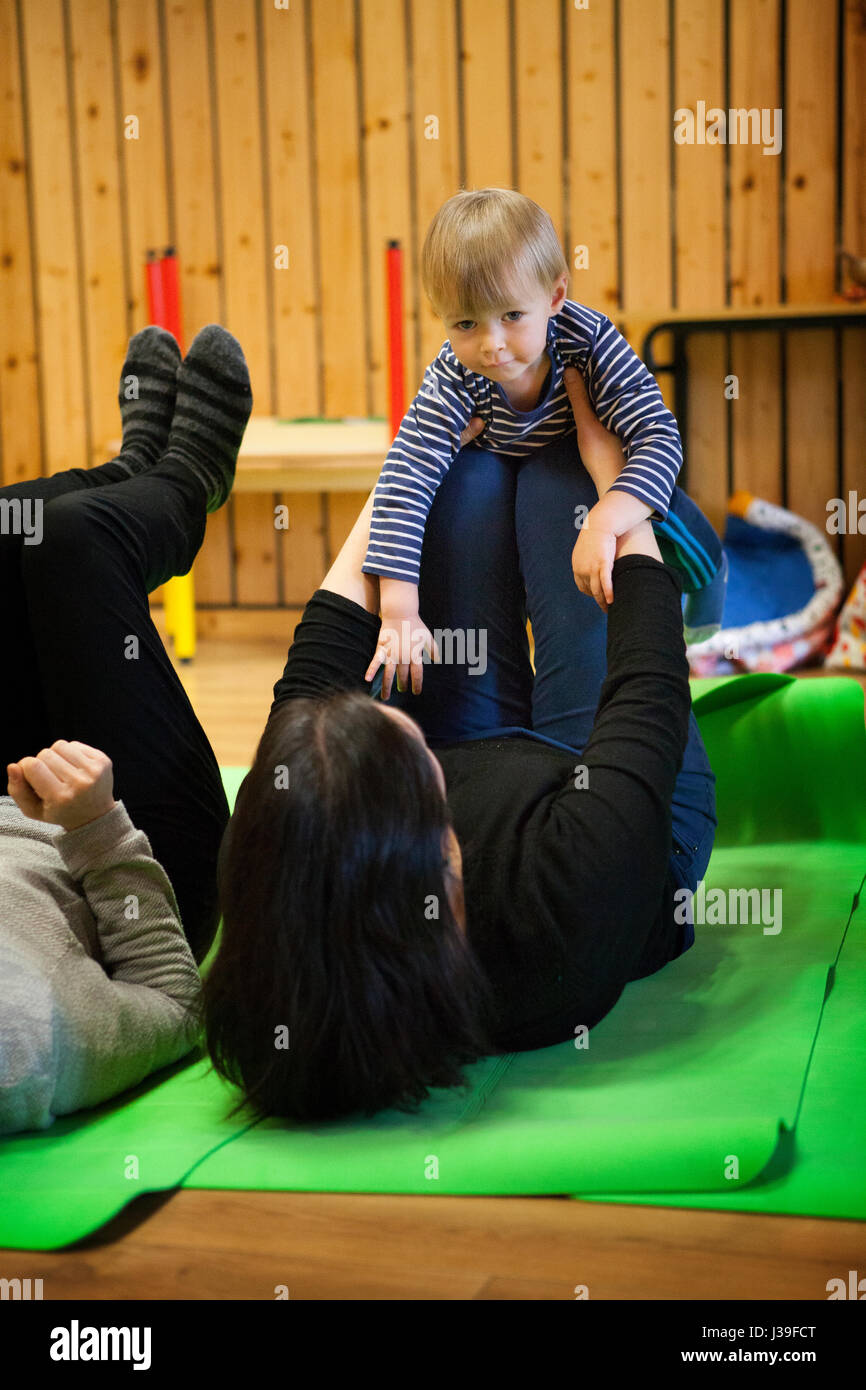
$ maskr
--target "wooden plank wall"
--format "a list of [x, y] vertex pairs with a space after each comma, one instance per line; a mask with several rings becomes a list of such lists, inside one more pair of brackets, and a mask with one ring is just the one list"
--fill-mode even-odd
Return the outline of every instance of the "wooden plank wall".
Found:
[[[515, 186], [549, 209], [573, 265], [577, 246], [589, 248], [589, 266], [572, 270], [569, 295], [616, 317], [631, 310], [828, 301], [839, 288], [836, 248], [866, 255], [866, 0], [466, 0], [38, 0], [0, 0], [0, 478], [5, 483], [90, 464], [119, 429], [116, 386], [129, 337], [148, 321], [143, 268], [148, 247], [179, 248], [185, 348], [202, 325], [218, 320], [241, 340], [250, 366], [257, 414], [386, 415], [384, 245], [396, 236], [406, 248], [407, 393], [411, 393], [446, 335], [420, 294], [416, 257], [435, 208], [460, 187]], [[775, 334], [717, 334], [692, 341], [688, 487], [719, 526], [729, 488], [744, 487], [823, 523], [840, 483], [866, 494], [866, 333], [854, 329], [792, 336], [785, 351]], [[298, 607], [309, 597], [350, 526], [364, 497], [236, 496], [210, 520], [194, 573], [202, 606]], [[673, 111], [708, 106], [783, 108], [783, 150], [768, 158], [758, 145], [676, 145]], [[849, 580], [866, 558], [866, 535], [839, 541]], [[272, 527], [276, 501], [290, 505], [289, 534]], [[739, 399], [726, 402], [722, 383], [729, 372], [739, 378]], [[126, 139], [130, 116], [138, 120], [138, 139]]]

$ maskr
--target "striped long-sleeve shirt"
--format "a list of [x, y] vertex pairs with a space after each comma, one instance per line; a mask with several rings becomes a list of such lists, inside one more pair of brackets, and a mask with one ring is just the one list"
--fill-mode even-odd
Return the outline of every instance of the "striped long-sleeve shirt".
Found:
[[619, 437], [627, 460], [612, 490], [627, 492], [653, 509], [653, 519], [665, 520], [683, 455], [676, 419], [664, 404], [655, 379], [606, 315], [566, 299], [561, 310], [548, 321], [546, 348], [551, 364], [543, 397], [533, 410], [521, 413], [510, 404], [501, 384], [463, 367], [447, 340], [427, 369], [419, 391], [405, 415], [377, 482], [364, 572], [417, 583], [425, 523], [437, 489], [460, 447], [460, 435], [475, 414], [486, 422], [477, 442], [490, 451], [520, 460], [556, 437], [575, 432], [574, 417], [562, 375], [569, 364], [582, 372], [590, 402], [603, 425]]

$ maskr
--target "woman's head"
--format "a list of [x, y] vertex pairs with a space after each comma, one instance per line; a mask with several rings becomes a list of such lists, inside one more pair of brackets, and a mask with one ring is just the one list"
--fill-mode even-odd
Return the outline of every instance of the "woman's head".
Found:
[[513, 190], [494, 187], [460, 191], [440, 206], [429, 227], [422, 247], [420, 268], [423, 287], [434, 310], [444, 321], [463, 316], [475, 320], [499, 312], [519, 295], [541, 291], [548, 295], [563, 276], [568, 277], [568, 265], [549, 214], [531, 199]]
[[396, 717], [363, 692], [346, 692], [326, 698], [288, 700], [273, 711], [240, 791], [220, 856], [219, 883], [223, 927], [219, 950], [203, 985], [207, 1044], [217, 1071], [240, 1087], [255, 1112], [307, 1121], [416, 1105], [431, 1087], [460, 1085], [463, 1065], [494, 1050], [488, 1034], [490, 990], [455, 915], [456, 888], [449, 864], [450, 814], [429, 749], [406, 717]]

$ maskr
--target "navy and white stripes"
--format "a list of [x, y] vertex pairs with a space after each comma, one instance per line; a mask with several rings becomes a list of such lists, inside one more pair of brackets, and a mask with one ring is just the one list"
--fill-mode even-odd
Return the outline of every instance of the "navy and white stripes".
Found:
[[387, 456], [375, 490], [369, 544], [362, 570], [370, 573], [417, 583], [425, 524], [436, 490], [461, 446], [459, 436], [475, 414], [487, 423], [478, 441], [484, 448], [519, 460], [556, 437], [574, 432], [574, 419], [563, 378], [564, 367], [574, 364], [584, 377], [590, 401], [603, 425], [620, 437], [627, 462], [612, 489], [631, 493], [665, 519], [683, 457], [676, 420], [665, 405], [655, 380], [607, 316], [566, 299], [560, 312], [548, 321], [547, 346], [552, 365], [543, 399], [533, 411], [519, 413], [510, 404], [501, 385], [462, 367], [447, 340], [426, 371], [421, 387], [409, 408]]

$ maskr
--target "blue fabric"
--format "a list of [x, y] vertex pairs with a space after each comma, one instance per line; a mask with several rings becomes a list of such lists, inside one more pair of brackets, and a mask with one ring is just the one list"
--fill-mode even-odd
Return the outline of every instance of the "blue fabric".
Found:
[[[474, 739], [524, 735], [579, 757], [588, 739], [606, 672], [606, 616], [593, 599], [578, 592], [571, 567], [576, 508], [595, 504], [598, 492], [580, 460], [574, 438], [556, 440], [520, 463], [470, 444], [463, 449], [441, 485], [431, 508], [422, 553], [419, 593], [419, 614], [436, 638], [436, 629], [487, 634], [484, 668], [471, 675], [469, 663], [425, 664], [421, 694], [393, 689], [390, 701], [418, 721], [431, 748]], [[709, 861], [715, 833], [715, 780], [693, 712], [688, 741], [672, 804], [672, 864], [679, 886], [696, 889]], [[526, 619], [532, 623], [535, 646], [535, 675], [530, 661]], [[693, 930], [687, 928], [683, 950], [693, 944]], [[381, 671], [373, 685], [373, 694], [381, 693]]]
[[[708, 637], [720, 630], [723, 624], [729, 571], [729, 564], [727, 554], [722, 550], [721, 566], [709, 585], [693, 593], [684, 596], [683, 603], [684, 625], [688, 631], [702, 630], [703, 637]], [[687, 634], [687, 643], [695, 639]]]
[[798, 611], [809, 603], [815, 592], [813, 571], [798, 537], [755, 526], [736, 515], [728, 514], [724, 542], [730, 569], [723, 619], [724, 628], [734, 628], [781, 618]]

